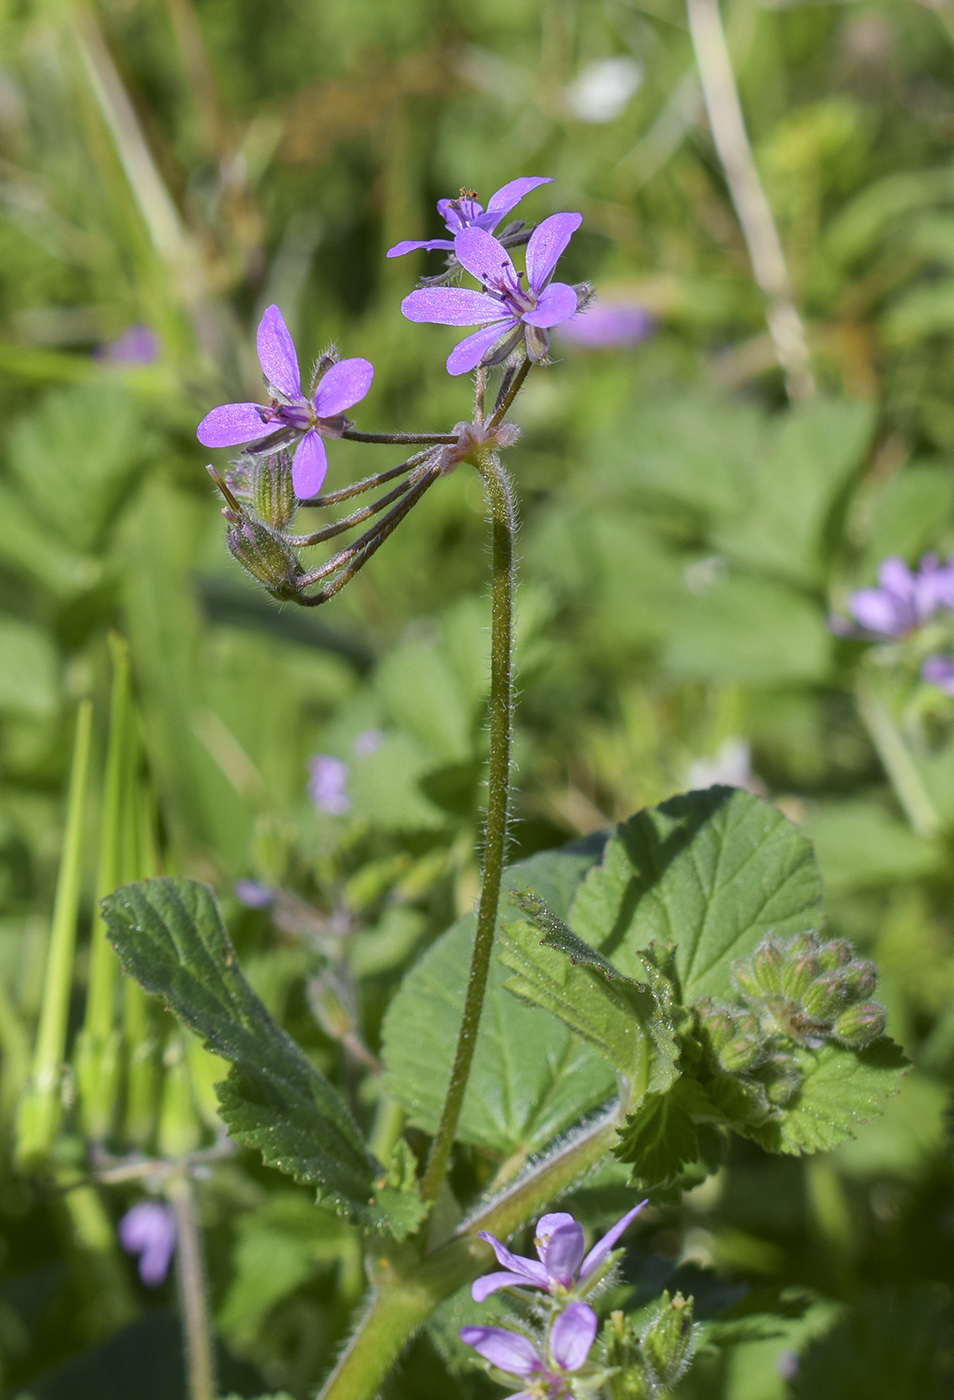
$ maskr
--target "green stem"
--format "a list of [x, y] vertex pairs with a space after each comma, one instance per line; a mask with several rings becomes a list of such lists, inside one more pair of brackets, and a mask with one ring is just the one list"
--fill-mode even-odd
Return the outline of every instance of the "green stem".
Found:
[[899, 800], [914, 830], [922, 836], [931, 837], [941, 828], [941, 819], [903, 738], [884, 703], [868, 684], [860, 681], [855, 694], [859, 713], [866, 727]]
[[185, 1355], [190, 1400], [215, 1400], [216, 1393], [214, 1341], [210, 1321], [200, 1233], [196, 1216], [193, 1185], [188, 1175], [183, 1173], [170, 1178], [166, 1187], [166, 1193], [174, 1212], [176, 1224], [176, 1268], [185, 1340]]
[[321, 1392], [318, 1400], [371, 1400], [407, 1342], [441, 1301], [478, 1275], [490, 1261], [490, 1247], [476, 1237], [480, 1229], [504, 1238], [572, 1187], [581, 1176], [605, 1157], [612, 1147], [626, 1105], [621, 1101], [608, 1113], [575, 1134], [555, 1152], [460, 1226], [456, 1234], [428, 1255], [406, 1275], [388, 1280], [377, 1288], [349, 1344]]
[[532, 362], [527, 358], [523, 362], [511, 381], [487, 425], [491, 429], [499, 426], [520, 390], [530, 370]]
[[60, 1106], [60, 1076], [65, 1052], [69, 1004], [72, 982], [77, 917], [79, 902], [84, 821], [90, 751], [92, 707], [88, 699], [79, 708], [70, 778], [63, 852], [58, 875], [40, 1021], [33, 1063], [32, 1082], [22, 1101], [18, 1129], [17, 1157], [21, 1166], [40, 1162], [46, 1157], [56, 1130]]
[[427, 1201], [435, 1201], [445, 1176], [473, 1058], [489, 970], [506, 849], [513, 708], [512, 661], [515, 514], [510, 479], [494, 453], [480, 453], [477, 467], [484, 479], [492, 529], [492, 593], [489, 770], [482, 885], [473, 950], [458, 1041], [443, 1109], [422, 1182], [422, 1198]]

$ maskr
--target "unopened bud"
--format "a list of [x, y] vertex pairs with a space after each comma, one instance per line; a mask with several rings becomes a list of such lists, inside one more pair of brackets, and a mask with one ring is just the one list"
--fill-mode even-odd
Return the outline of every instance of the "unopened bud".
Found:
[[227, 512], [232, 527], [227, 531], [226, 542], [231, 553], [248, 572], [277, 598], [290, 599], [297, 595], [297, 581], [301, 573], [298, 562], [292, 550], [279, 535], [261, 522]]
[[763, 995], [767, 997], [777, 996], [781, 991], [782, 978], [785, 962], [784, 953], [775, 941], [767, 941], [756, 950], [751, 962], [754, 978]]
[[886, 1027], [886, 1009], [877, 1002], [867, 1001], [857, 1003], [847, 1008], [838, 1016], [833, 1029], [833, 1035], [840, 1041], [851, 1048], [861, 1048], [883, 1035]]
[[854, 951], [850, 941], [843, 939], [837, 939], [822, 945], [818, 950], [817, 956], [822, 969], [826, 971], [833, 971], [845, 966], [853, 960]]
[[311, 978], [307, 987], [307, 996], [310, 1009], [321, 1028], [330, 1038], [339, 1041], [352, 1034], [355, 1028], [355, 1018], [348, 1004], [350, 999], [344, 988], [331, 973], [326, 972]]
[[870, 997], [877, 985], [877, 970], [875, 964], [868, 960], [859, 959], [847, 965], [841, 974], [842, 980], [848, 995], [852, 1000]]
[[747, 997], [760, 1000], [763, 996], [762, 989], [756, 977], [752, 964], [750, 960], [740, 960], [732, 964], [732, 975], [737, 988], [741, 995]]
[[657, 1306], [641, 1337], [640, 1347], [643, 1359], [652, 1379], [660, 1386], [669, 1388], [682, 1376], [691, 1360], [695, 1342], [692, 1320], [693, 1300], [684, 1298], [679, 1292], [672, 1298], [664, 1291]]
[[768, 1102], [772, 1107], [783, 1107], [789, 1102], [802, 1084], [802, 1076], [794, 1060], [784, 1056], [777, 1056], [768, 1066], [769, 1076], [765, 1084], [765, 1091]]
[[651, 1400], [655, 1388], [647, 1375], [639, 1355], [639, 1338], [632, 1324], [622, 1311], [614, 1310], [604, 1324], [602, 1340], [603, 1363], [610, 1373], [606, 1385], [609, 1400]]
[[802, 1005], [806, 1014], [815, 1021], [827, 1022], [833, 1020], [848, 998], [848, 992], [841, 973], [836, 971], [824, 973], [813, 982], [802, 998]]
[[810, 986], [822, 970], [816, 956], [811, 952], [797, 954], [794, 958], [789, 954], [782, 975], [781, 984], [783, 994], [792, 1001], [801, 1001]]
[[793, 936], [787, 943], [785, 947], [785, 952], [790, 959], [798, 958], [805, 954], [817, 952], [817, 937], [813, 930], [806, 930]]
[[250, 465], [250, 497], [256, 517], [275, 530], [283, 530], [290, 524], [294, 516], [298, 503], [292, 484], [292, 461], [290, 452], [280, 451], [269, 455], [254, 458]]

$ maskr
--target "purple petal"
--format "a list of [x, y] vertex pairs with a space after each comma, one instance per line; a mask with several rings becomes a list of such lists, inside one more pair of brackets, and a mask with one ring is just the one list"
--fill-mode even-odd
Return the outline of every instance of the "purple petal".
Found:
[[896, 556], [889, 556], [880, 565], [878, 571], [878, 582], [881, 588], [895, 594], [900, 598], [908, 599], [913, 596], [916, 584], [915, 577], [904, 560]]
[[932, 656], [927, 658], [923, 664], [921, 672], [922, 679], [935, 685], [950, 696], [954, 696], [954, 661], [948, 658], [940, 656]]
[[597, 1242], [584, 1259], [580, 1269], [580, 1280], [585, 1279], [597, 1266], [601, 1261], [613, 1248], [616, 1242], [637, 1214], [648, 1204], [648, 1198], [640, 1202], [628, 1212]]
[[427, 251], [441, 249], [448, 251], [453, 251], [453, 243], [446, 239], [435, 239], [423, 241], [412, 241], [406, 240], [398, 243], [387, 251], [386, 257], [391, 258], [401, 256], [417, 250], [423, 250]]
[[529, 239], [526, 254], [526, 269], [528, 285], [539, 294], [574, 232], [579, 228], [582, 222], [582, 215], [578, 213], [562, 213], [550, 216], [539, 224]]
[[139, 1255], [138, 1271], [143, 1283], [150, 1287], [157, 1287], [163, 1282], [167, 1274], [175, 1243], [175, 1223], [171, 1208], [157, 1201], [141, 1201], [132, 1207], [120, 1220], [117, 1231], [121, 1245], [125, 1252]]
[[327, 371], [318, 384], [314, 398], [315, 413], [320, 418], [331, 418], [360, 401], [368, 393], [374, 374], [373, 366], [364, 358], [351, 358], [337, 362]]
[[479, 1278], [472, 1284], [471, 1295], [474, 1302], [481, 1303], [490, 1295], [503, 1288], [526, 1287], [545, 1287], [528, 1279], [517, 1275], [511, 1271], [492, 1273]]
[[502, 280], [516, 284], [517, 275], [508, 252], [498, 240], [481, 228], [469, 227], [461, 231], [454, 240], [455, 255], [462, 266], [484, 285], [497, 285]]
[[501, 302], [483, 293], [466, 289], [447, 287], [435, 287], [416, 290], [405, 298], [401, 306], [402, 314], [410, 321], [462, 326], [479, 325], [506, 315], [506, 311]]
[[594, 1341], [597, 1328], [596, 1314], [585, 1303], [573, 1302], [553, 1321], [549, 1334], [548, 1342], [551, 1358], [561, 1371], [568, 1372], [577, 1371], [585, 1364]]
[[527, 1338], [500, 1328], [485, 1326], [466, 1326], [459, 1331], [460, 1338], [467, 1345], [471, 1346], [483, 1357], [504, 1372], [521, 1376], [527, 1376], [543, 1370], [543, 1364], [535, 1348]]
[[269, 383], [289, 400], [300, 400], [302, 396], [297, 356], [293, 342], [277, 305], [271, 305], [265, 310], [257, 331], [257, 351], [261, 367]]
[[897, 636], [911, 629], [915, 622], [909, 607], [888, 591], [878, 588], [858, 589], [849, 596], [848, 610], [858, 623], [870, 631], [888, 636]]
[[543, 184], [552, 182], [552, 177], [521, 177], [508, 183], [496, 191], [488, 201], [487, 212], [498, 215], [497, 223], [503, 215], [507, 213], [527, 194], [533, 189]]
[[549, 328], [568, 320], [577, 313], [578, 305], [577, 293], [571, 285], [560, 283], [550, 283], [540, 295], [536, 307], [523, 315], [521, 319], [528, 324], [543, 328]]
[[477, 1236], [492, 1246], [498, 1262], [503, 1267], [520, 1276], [521, 1284], [524, 1279], [531, 1284], [546, 1290], [549, 1282], [547, 1271], [543, 1264], [525, 1257], [515, 1255], [495, 1237], [481, 1230]]
[[584, 1252], [584, 1237], [582, 1228], [574, 1219], [552, 1231], [549, 1238], [538, 1247], [543, 1262], [550, 1276], [568, 1290], [572, 1286]]
[[269, 423], [266, 419], [266, 410], [258, 405], [250, 403], [227, 404], [211, 411], [201, 422], [196, 431], [197, 438], [204, 446], [211, 447], [233, 446], [258, 439], [280, 429], [283, 425], [277, 421]]
[[327, 472], [327, 459], [324, 444], [315, 430], [310, 430], [302, 437], [295, 452], [292, 465], [292, 482], [295, 493], [300, 499], [306, 499], [318, 493]]
[[474, 369], [489, 349], [517, 324], [516, 318], [510, 317], [475, 332], [460, 342], [450, 354], [446, 362], [446, 370], [453, 375], [466, 373]]

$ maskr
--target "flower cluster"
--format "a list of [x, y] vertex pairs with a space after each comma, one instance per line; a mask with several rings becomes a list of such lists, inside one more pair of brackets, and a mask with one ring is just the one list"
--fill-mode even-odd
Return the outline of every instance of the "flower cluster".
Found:
[[598, 1328], [596, 1313], [582, 1298], [591, 1295], [606, 1279], [614, 1263], [611, 1251], [621, 1235], [647, 1202], [643, 1201], [630, 1210], [584, 1255], [584, 1233], [578, 1222], [566, 1212], [551, 1213], [538, 1220], [534, 1242], [537, 1259], [512, 1254], [494, 1235], [481, 1231], [478, 1236], [491, 1245], [501, 1269], [476, 1280], [471, 1290], [474, 1301], [480, 1302], [501, 1289], [514, 1290], [520, 1297], [527, 1288], [547, 1296], [540, 1312], [545, 1324], [540, 1331], [531, 1333], [492, 1326], [464, 1326], [460, 1338], [488, 1362], [504, 1385], [514, 1381], [526, 1387], [511, 1396], [509, 1400], [557, 1400], [591, 1394], [606, 1380], [605, 1369], [589, 1359]]
[[[346, 414], [367, 396], [375, 375], [370, 361], [359, 357], [340, 359], [334, 346], [321, 355], [305, 389], [293, 340], [278, 305], [267, 306], [257, 330], [257, 348], [267, 403], [231, 402], [212, 409], [200, 422], [196, 436], [205, 447], [243, 449], [224, 474], [208, 468], [226, 503], [227, 544], [235, 559], [277, 599], [314, 607], [336, 594], [364, 565], [433, 483], [465, 461], [479, 463], [515, 440], [518, 432], [504, 417], [531, 364], [548, 359], [551, 329], [568, 321], [591, 300], [591, 288], [554, 281], [555, 266], [583, 219], [576, 213], [553, 214], [535, 228], [518, 220], [499, 226], [525, 195], [551, 181], [549, 177], [520, 177], [494, 192], [485, 210], [472, 190], [437, 203], [448, 237], [397, 243], [386, 255], [393, 258], [418, 250], [441, 250], [448, 255], [444, 274], [427, 279], [402, 302], [403, 313], [410, 321], [479, 327], [451, 352], [446, 368], [455, 376], [479, 368], [473, 422], [457, 424], [452, 434], [359, 434]], [[326, 440], [342, 439], [423, 446], [399, 465], [338, 490], [320, 496], [328, 469]], [[307, 535], [289, 533], [299, 505], [329, 507], [387, 484], [394, 483], [374, 501]], [[373, 520], [363, 534], [315, 568], [306, 568], [299, 553]], [[486, 371], [499, 366], [503, 369], [493, 408], [485, 409]], [[480, 291], [446, 284], [464, 270], [478, 279]], [[507, 250], [526, 244], [525, 271], [518, 271]], [[319, 781], [317, 803], [323, 807], [326, 784]]]
[[[841, 618], [832, 618], [830, 628], [840, 635], [881, 642], [897, 642], [921, 634], [933, 621], [954, 621], [954, 553], [942, 564], [935, 554], [923, 555], [917, 570], [912, 570], [900, 557], [887, 557], [878, 568], [878, 586], [855, 590], [849, 597], [848, 610], [855, 625]], [[954, 697], [954, 658], [933, 652], [921, 661], [921, 677]], [[937, 639], [929, 636], [928, 646]]]

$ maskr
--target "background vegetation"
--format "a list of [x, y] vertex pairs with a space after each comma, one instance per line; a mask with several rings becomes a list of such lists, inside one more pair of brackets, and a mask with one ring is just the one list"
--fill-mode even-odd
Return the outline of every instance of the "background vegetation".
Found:
[[[947, 1115], [954, 1072], [954, 709], [937, 693], [923, 701], [908, 738], [938, 821], [912, 828], [855, 704], [861, 648], [832, 636], [825, 621], [888, 555], [954, 550], [954, 10], [949, 2], [733, 3], [724, 12], [746, 117], [814, 354], [819, 393], [788, 409], [745, 248], [712, 144], [679, 0], [288, 0], [112, 0], [93, 6], [6, 2], [0, 10], [0, 1097], [0, 1367], [5, 1388], [40, 1400], [171, 1400], [182, 1391], [172, 1285], [149, 1293], [114, 1242], [113, 1225], [142, 1187], [40, 1193], [13, 1170], [13, 1125], [38, 1020], [77, 700], [94, 698], [94, 777], [87, 815], [73, 1022], [80, 1025], [95, 891], [112, 629], [128, 640], [138, 724], [140, 826], [155, 821], [164, 869], [208, 879], [221, 894], [255, 989], [371, 1118], [378, 1081], [356, 1077], [355, 1038], [374, 1055], [386, 1001], [413, 956], [473, 902], [484, 738], [487, 560], [479, 479], [465, 468], [438, 484], [351, 587], [318, 615], [278, 609], [247, 583], [228, 554], [194, 425], [214, 403], [259, 396], [253, 331], [264, 305], [278, 301], [306, 361], [332, 340], [377, 368], [360, 427], [444, 431], [467, 414], [467, 385], [443, 372], [452, 332], [404, 323], [397, 306], [426, 264], [383, 256], [395, 240], [438, 235], [435, 200], [471, 186], [483, 197], [518, 174], [552, 175], [529, 216], [578, 208], [586, 219], [566, 258], [566, 280], [593, 279], [603, 302], [636, 301], [656, 318], [652, 338], [624, 349], [586, 349], [567, 340], [517, 403], [521, 544], [518, 856], [584, 836], [668, 795], [721, 778], [767, 794], [813, 835], [829, 893], [830, 927], [878, 961], [891, 1032], [917, 1064], [899, 1097], [849, 1145], [803, 1163], [736, 1144], [727, 1167], [679, 1204], [655, 1208], [626, 1259], [635, 1298], [675, 1278], [711, 1315], [750, 1289], [788, 1289], [780, 1334], [701, 1361], [679, 1394], [709, 1400], [949, 1395], [954, 1364], [954, 1181]], [[340, 1343], [363, 1282], [353, 1234], [250, 1156], [235, 1155], [200, 1184], [214, 1310], [233, 1388], [310, 1394]], [[212, 1140], [208, 1064], [128, 992], [123, 1020], [133, 1066], [119, 1085], [110, 1149], [170, 1153]], [[438, 1325], [418, 1341], [388, 1395], [422, 1400], [498, 1393], [476, 1372], [449, 1377]], [[319, 752], [348, 764], [348, 812], [323, 814], [306, 797], [307, 758]], [[332, 443], [332, 486], [387, 465], [378, 447]], [[618, 1213], [628, 1193], [609, 1187], [578, 1192], [573, 1209], [594, 1226]], [[57, 1170], [80, 1171], [83, 1126], [66, 1113]], [[249, 877], [281, 893], [267, 911], [240, 906], [232, 885]], [[329, 967], [354, 1003], [351, 1022], [328, 1011]], [[460, 1180], [480, 1183], [492, 1155], [473, 1149]], [[155, 339], [136, 354], [121, 336], [140, 325]]]

